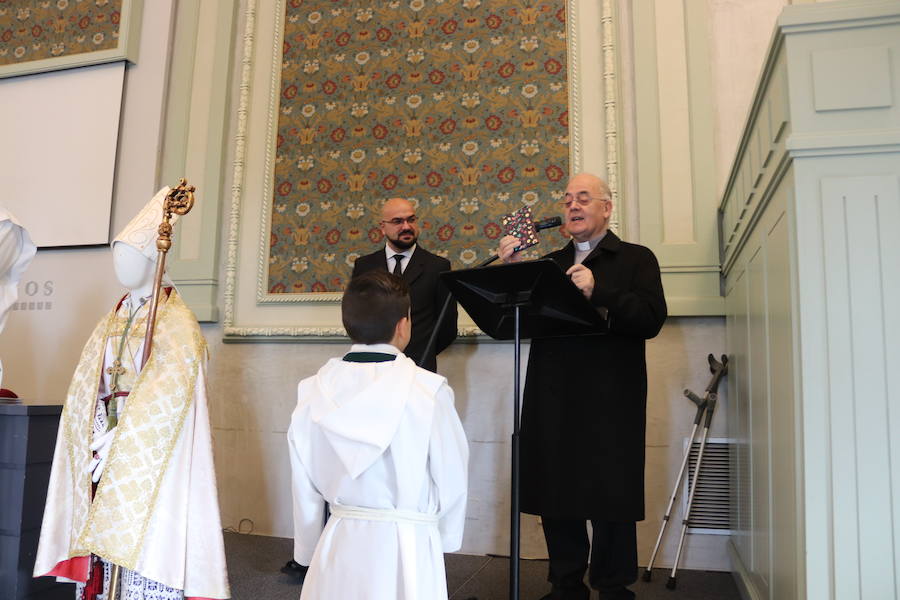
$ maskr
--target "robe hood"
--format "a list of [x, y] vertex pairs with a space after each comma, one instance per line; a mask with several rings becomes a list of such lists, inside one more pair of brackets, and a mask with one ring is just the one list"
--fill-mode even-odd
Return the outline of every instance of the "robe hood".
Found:
[[[371, 466], [384, 452], [394, 438], [403, 417], [405, 408], [414, 390], [417, 368], [412, 360], [399, 353], [396, 359], [388, 363], [348, 363], [336, 358], [332, 359], [322, 367], [315, 377], [307, 380], [313, 400], [310, 405], [310, 419], [320, 428], [349, 474], [354, 479]], [[356, 388], [356, 380], [348, 370], [348, 365], [355, 369], [378, 369], [374, 380], [362, 390], [348, 396], [347, 391]]]

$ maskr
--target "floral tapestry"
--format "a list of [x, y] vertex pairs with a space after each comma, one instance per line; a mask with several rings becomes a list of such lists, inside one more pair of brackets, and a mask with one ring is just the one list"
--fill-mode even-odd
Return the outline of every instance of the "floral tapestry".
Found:
[[118, 44], [122, 0], [0, 0], [0, 66], [11, 64], [85, 53], [116, 48]]
[[[450, 260], [454, 268], [472, 267], [494, 253], [502, 233], [501, 217], [523, 206], [531, 206], [536, 219], [557, 214], [568, 171], [568, 101], [566, 75], [565, 0], [409, 0], [390, 2], [347, 0], [287, 0], [286, 8], [268, 259], [268, 290], [272, 295], [343, 290], [356, 258], [383, 246], [379, 210], [385, 199], [402, 196], [414, 202], [420, 221], [420, 244]], [[559, 232], [544, 232], [545, 243], [532, 251], [533, 256], [559, 246]]]

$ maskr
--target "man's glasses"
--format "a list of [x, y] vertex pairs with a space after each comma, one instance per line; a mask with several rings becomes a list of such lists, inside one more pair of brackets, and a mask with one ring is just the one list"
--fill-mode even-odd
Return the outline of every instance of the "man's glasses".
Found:
[[576, 194], [566, 193], [564, 196], [564, 200], [559, 202], [561, 206], [567, 209], [571, 207], [574, 201], [581, 206], [587, 206], [593, 199], [604, 200], [608, 200], [605, 198], [593, 198], [588, 191], [581, 191]]
[[408, 217], [398, 217], [387, 220], [380, 221], [385, 224], [391, 224], [389, 225], [399, 226], [405, 223], [414, 224], [417, 222], [417, 215], [412, 215]]

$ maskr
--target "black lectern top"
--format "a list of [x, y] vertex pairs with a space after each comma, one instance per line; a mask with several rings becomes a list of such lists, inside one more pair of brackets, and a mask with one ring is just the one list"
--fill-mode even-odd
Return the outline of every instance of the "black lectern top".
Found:
[[561, 336], [602, 334], [607, 332], [606, 309], [593, 306], [553, 260], [546, 259], [536, 260], [441, 273], [444, 283], [482, 331], [498, 340], [513, 339], [515, 335], [514, 308], [520, 306], [520, 337], [524, 339]]

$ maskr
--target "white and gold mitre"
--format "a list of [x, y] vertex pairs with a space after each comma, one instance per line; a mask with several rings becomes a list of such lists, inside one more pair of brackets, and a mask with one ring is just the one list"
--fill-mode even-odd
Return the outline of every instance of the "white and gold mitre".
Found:
[[[134, 247], [150, 260], [155, 260], [157, 255], [156, 241], [158, 237], [158, 228], [163, 218], [163, 209], [166, 196], [171, 190], [170, 186], [166, 186], [159, 190], [146, 206], [128, 224], [114, 239], [111, 245], [121, 242]], [[173, 226], [177, 219], [177, 215], [173, 213], [169, 221]]]

